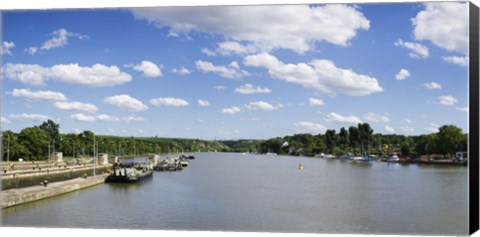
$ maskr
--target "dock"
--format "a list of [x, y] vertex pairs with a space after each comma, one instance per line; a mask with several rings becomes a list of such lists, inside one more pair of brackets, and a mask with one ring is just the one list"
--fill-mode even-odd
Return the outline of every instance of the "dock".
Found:
[[50, 183], [46, 186], [39, 185], [22, 188], [6, 190], [2, 191], [0, 195], [1, 201], [1, 209], [6, 208], [27, 203], [36, 201], [48, 198], [65, 194], [71, 192], [83, 189], [104, 183], [106, 178], [108, 174], [102, 174], [94, 176], [90, 176], [86, 178], [77, 178], [65, 181]]

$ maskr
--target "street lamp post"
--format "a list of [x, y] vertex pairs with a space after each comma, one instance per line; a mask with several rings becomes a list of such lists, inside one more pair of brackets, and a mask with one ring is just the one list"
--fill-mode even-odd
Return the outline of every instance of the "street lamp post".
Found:
[[7, 169], [10, 169], [8, 168], [9, 166], [9, 155], [10, 151], [9, 153], [10, 149], [10, 137], [7, 133], [8, 140], [7, 147]]
[[96, 166], [97, 158], [95, 143], [95, 135], [93, 132], [93, 144], [94, 160], [94, 164], [93, 175], [96, 176]]

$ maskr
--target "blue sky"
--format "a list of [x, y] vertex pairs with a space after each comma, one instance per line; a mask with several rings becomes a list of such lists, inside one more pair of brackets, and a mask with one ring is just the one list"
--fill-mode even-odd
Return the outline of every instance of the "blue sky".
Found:
[[208, 139], [266, 138], [302, 133], [324, 133], [326, 129], [339, 129], [367, 121], [377, 133], [414, 135], [436, 132], [439, 126], [452, 123], [468, 131], [468, 8], [465, 3], [421, 3], [379, 4], [216, 7], [176, 7], [88, 10], [2, 11], [2, 130], [17, 130], [40, 123], [49, 117], [60, 124], [62, 132], [69, 133], [91, 130], [98, 134], [197, 138]]

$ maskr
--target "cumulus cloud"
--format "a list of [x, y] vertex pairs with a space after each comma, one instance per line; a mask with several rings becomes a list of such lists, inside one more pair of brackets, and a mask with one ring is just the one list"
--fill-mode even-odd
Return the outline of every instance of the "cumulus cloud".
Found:
[[36, 47], [27, 47], [29, 48], [25, 48], [24, 51], [25, 52], [31, 55], [33, 55], [37, 53], [38, 52], [38, 48]]
[[430, 83], [425, 83], [423, 84], [426, 89], [434, 90], [435, 89], [442, 89], [442, 85], [438, 83], [434, 82], [428, 82]]
[[67, 99], [67, 98], [63, 93], [51, 91], [32, 91], [29, 89], [14, 89], [10, 94], [16, 97], [24, 97], [29, 99], [40, 100], [62, 101], [68, 100]]
[[139, 64], [135, 65], [129, 64], [124, 66], [130, 68], [132, 68], [136, 71], [142, 72], [145, 77], [161, 77], [162, 75], [161, 69], [154, 63], [149, 61], [144, 60]]
[[465, 112], [469, 113], [467, 112], [469, 112], [469, 108], [467, 107], [458, 107], [454, 108], [458, 111]]
[[241, 94], [248, 94], [265, 93], [271, 93], [271, 89], [264, 87], [266, 88], [262, 88], [258, 86], [255, 86], [249, 83], [246, 84], [235, 89], [234, 91]]
[[140, 101], [125, 94], [120, 94], [122, 95], [118, 95], [107, 97], [104, 100], [105, 103], [112, 105], [119, 108], [123, 110], [134, 111], [143, 111], [148, 109], [148, 106], [143, 103]]
[[130, 75], [120, 71], [119, 67], [113, 66], [109, 67], [101, 64], [96, 64], [91, 67], [82, 67], [77, 64], [60, 64], [49, 67], [45, 67], [35, 64], [9, 64], [4, 65], [4, 72], [6, 77], [27, 84], [37, 86], [41, 86], [45, 85], [47, 80], [54, 80], [71, 84], [98, 87], [112, 86], [128, 82], [132, 79]]
[[44, 115], [36, 114], [31, 114], [23, 113], [21, 114], [15, 114], [9, 115], [9, 118], [12, 119], [22, 121], [34, 121], [41, 122], [49, 120], [54, 120], [48, 116]]
[[76, 113], [78, 114], [72, 114], [70, 117], [74, 120], [80, 122], [117, 122], [121, 120], [117, 117], [104, 114], [94, 115], [85, 115], [81, 113]]
[[54, 105], [57, 108], [63, 110], [76, 110], [90, 112], [95, 112], [98, 110], [97, 106], [96, 106], [92, 104], [77, 102], [55, 102]]
[[234, 61], [232, 62], [227, 66], [217, 66], [210, 62], [199, 60], [197, 61], [196, 62], [196, 68], [205, 73], [213, 73], [217, 74], [222, 77], [232, 79], [236, 79], [244, 77], [250, 75], [247, 71], [240, 69], [238, 62]]
[[62, 47], [68, 44], [68, 39], [71, 38], [76, 38], [81, 40], [85, 39], [89, 39], [89, 36], [80, 34], [79, 33], [69, 32], [66, 29], [62, 28], [61, 29], [54, 31], [51, 33], [52, 37], [44, 43], [41, 47], [42, 50], [48, 50], [54, 48]]
[[213, 88], [217, 90], [224, 90], [227, 88], [224, 86], [218, 85], [220, 86], [214, 86]]
[[257, 102], [252, 102], [248, 104], [244, 105], [244, 107], [248, 110], [254, 110], [267, 111], [276, 110], [283, 107], [284, 106], [280, 104], [276, 106], [264, 101], [255, 101]]
[[378, 123], [386, 123], [390, 122], [390, 120], [387, 116], [378, 114], [371, 112], [368, 113], [364, 115], [364, 117], [366, 120], [371, 122]]
[[401, 127], [401, 130], [406, 133], [412, 133], [416, 130], [412, 127], [408, 126], [403, 126], [405, 127]]
[[0, 48], [0, 56], [3, 55], [12, 55], [11, 50], [11, 49], [15, 47], [15, 43], [13, 42], [4, 41], [3, 43], [2, 41], [2, 44]]
[[122, 117], [121, 119], [122, 121], [131, 122], [141, 122], [146, 120], [145, 118], [137, 116], [132, 115], [127, 117]]
[[462, 2], [433, 2], [429, 3], [425, 3], [425, 9], [421, 11], [411, 20], [414, 27], [413, 33], [416, 40], [428, 40], [437, 46], [446, 50], [459, 53], [468, 54], [469, 45], [468, 47], [469, 34], [468, 3]]
[[334, 112], [330, 112], [324, 119], [328, 122], [340, 123], [355, 124], [362, 123], [362, 121], [357, 117], [353, 115], [344, 116], [336, 113]]
[[324, 101], [322, 99], [310, 98], [309, 99], [309, 104], [312, 106], [319, 106], [324, 105]]
[[402, 69], [396, 74], [395, 79], [398, 80], [403, 80], [409, 77], [410, 77], [410, 73], [409, 71], [405, 69]]
[[244, 64], [249, 66], [266, 68], [271, 77], [291, 83], [302, 85], [303, 87], [310, 88], [323, 92], [330, 95], [341, 94], [345, 94], [353, 96], [362, 96], [383, 91], [383, 89], [375, 78], [365, 75], [358, 74], [349, 69], [343, 69], [338, 67], [332, 62], [328, 60], [323, 60], [316, 59], [308, 63], [286, 64], [278, 60], [276, 57], [266, 53], [251, 55], [244, 58]]
[[392, 127], [388, 125], [385, 125], [384, 129], [385, 127], [385, 131], [389, 132], [390, 133], [395, 133], [395, 129]]
[[140, 8], [131, 10], [134, 16], [139, 19], [145, 19], [159, 28], [169, 28], [169, 35], [176, 37], [189, 34], [194, 31], [222, 35], [227, 41], [219, 47], [219, 52], [230, 53], [243, 53], [247, 50], [251, 53], [250, 49], [264, 52], [276, 49], [288, 49], [300, 53], [314, 49], [315, 43], [324, 41], [341, 46], [348, 46], [359, 30], [368, 30], [370, 26], [369, 20], [359, 11], [355, 7], [337, 4], [329, 4], [322, 6], [294, 5], [272, 6], [220, 6], [196, 8], [175, 7], [165, 8]]
[[12, 122], [5, 117], [1, 116], [0, 119], [0, 123], [10, 123]]
[[316, 123], [309, 122], [303, 121], [298, 122], [294, 123], [294, 125], [300, 133], [301, 132], [318, 133], [325, 133], [327, 129], [327, 128], [320, 124]]
[[446, 62], [454, 64], [465, 67], [468, 67], [469, 65], [469, 57], [467, 56], [463, 57], [455, 56], [450, 56], [446, 57], [442, 57], [442, 59]]
[[180, 75], [187, 75], [191, 73], [192, 72], [188, 69], [184, 67], [182, 67], [178, 69], [175, 68], [171, 70], [173, 71], [171, 72], [176, 73]]
[[394, 45], [409, 49], [412, 51], [408, 54], [412, 58], [425, 58], [429, 57], [429, 49], [425, 46], [419, 43], [411, 42], [404, 42], [403, 40], [399, 39], [394, 43]]
[[235, 114], [243, 111], [238, 107], [234, 106], [233, 106], [229, 108], [223, 108], [221, 112], [227, 114]]
[[431, 133], [437, 133], [439, 130], [439, 125], [434, 123], [430, 123], [430, 126], [425, 128], [425, 130], [426, 130]]
[[438, 102], [443, 105], [450, 106], [455, 104], [459, 101], [456, 98], [450, 95], [446, 95], [448, 96], [442, 96], [438, 97]]
[[173, 106], [177, 107], [184, 106], [188, 106], [189, 104], [188, 102], [184, 100], [179, 98], [167, 97], [165, 98], [153, 98], [149, 100], [150, 104], [154, 105], [155, 106]]
[[216, 56], [216, 53], [213, 51], [209, 49], [205, 48], [204, 48], [200, 51], [203, 53], [208, 56]]
[[199, 99], [198, 102], [199, 105], [205, 107], [211, 106], [210, 105], [210, 103], [208, 101]]

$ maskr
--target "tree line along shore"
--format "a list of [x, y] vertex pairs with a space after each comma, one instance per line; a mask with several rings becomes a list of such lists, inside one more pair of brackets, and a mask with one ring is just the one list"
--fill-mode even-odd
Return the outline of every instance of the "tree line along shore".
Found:
[[128, 137], [99, 135], [87, 130], [77, 134], [72, 133], [66, 134], [59, 132], [60, 125], [49, 119], [38, 126], [24, 128], [18, 133], [9, 130], [2, 132], [2, 161], [16, 161], [20, 159], [27, 161], [50, 160], [55, 152], [62, 152], [64, 157], [68, 158], [91, 157], [98, 153], [105, 153], [122, 157], [130, 157], [151, 153], [162, 154], [169, 153], [207, 151], [264, 153], [273, 153], [281, 155], [306, 156], [318, 156], [322, 154], [330, 154], [338, 156], [347, 154], [365, 156], [373, 154], [379, 157], [394, 154], [406, 157], [416, 157], [428, 155], [436, 155], [445, 158], [453, 158], [458, 151], [467, 151], [467, 134], [455, 125], [442, 125], [436, 133], [411, 136], [375, 133], [368, 123], [360, 123], [356, 126], [343, 127], [338, 131], [330, 129], [323, 134], [314, 135], [307, 133], [297, 134], [263, 140], [253, 140], [249, 139], [213, 141], [195, 139], [148, 137]]

